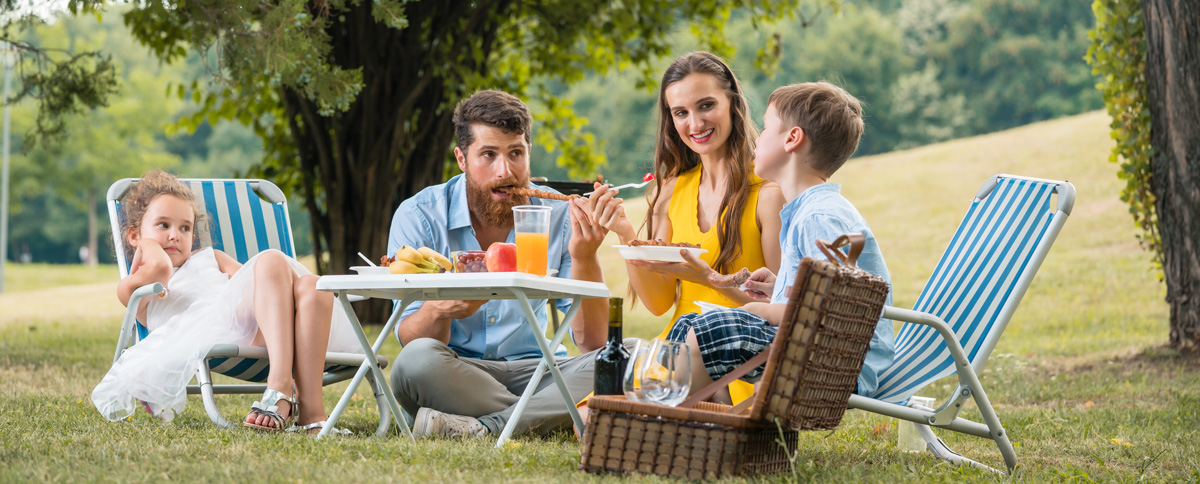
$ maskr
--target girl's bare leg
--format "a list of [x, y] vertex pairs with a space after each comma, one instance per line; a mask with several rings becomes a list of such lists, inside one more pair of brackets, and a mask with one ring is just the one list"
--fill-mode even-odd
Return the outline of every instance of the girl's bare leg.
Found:
[[295, 349], [294, 374], [300, 402], [298, 421], [301, 425], [321, 421], [326, 419], [322, 390], [325, 356], [327, 351], [334, 298], [332, 293], [315, 290], [318, 277], [314, 275], [305, 275], [296, 280], [294, 291], [296, 304], [295, 325]]
[[[686, 337], [691, 363], [691, 381], [689, 390], [689, 394], [693, 394], [715, 383], [708, 374], [705, 368], [701, 354], [699, 344], [693, 329], [690, 328]], [[727, 404], [731, 404], [731, 397], [727, 388], [723, 388], [716, 391], [710, 399], [715, 402]]]
[[[294, 289], [295, 275], [285, 255], [278, 252], [267, 252], [259, 256], [255, 263], [254, 300], [254, 314], [259, 328], [253, 344], [266, 346], [271, 364], [267, 380], [267, 387], [290, 396], [296, 386], [293, 376], [293, 363], [295, 340], [294, 330], [296, 309]], [[267, 417], [250, 413], [246, 418], [245, 422], [260, 425], [268, 425], [271, 420]], [[280, 415], [290, 415], [292, 411], [290, 403], [281, 400], [278, 404]]]

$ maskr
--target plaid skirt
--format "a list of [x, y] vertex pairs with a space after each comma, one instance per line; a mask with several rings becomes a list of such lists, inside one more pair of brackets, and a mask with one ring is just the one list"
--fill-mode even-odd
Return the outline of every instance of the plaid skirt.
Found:
[[[731, 309], [711, 311], [701, 314], [697, 313], [685, 314], [678, 319], [667, 336], [670, 341], [686, 342], [688, 329], [694, 330], [699, 344], [699, 350], [709, 377], [715, 381], [763, 351], [769, 350], [778, 328], [768, 324], [766, 319], [745, 310]], [[765, 368], [765, 364], [749, 373], [741, 379], [752, 383], [760, 380]]]

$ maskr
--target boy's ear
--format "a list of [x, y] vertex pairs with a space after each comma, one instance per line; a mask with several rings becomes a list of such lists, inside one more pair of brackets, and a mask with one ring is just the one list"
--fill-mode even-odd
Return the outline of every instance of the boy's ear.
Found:
[[792, 153], [794, 152], [799, 148], [807, 141], [807, 135], [803, 128], [794, 125], [786, 134], [783, 148], [785, 152]]
[[135, 248], [138, 246], [138, 242], [140, 238], [140, 232], [138, 228], [134, 228], [129, 230], [126, 237], [127, 242], [130, 246]]

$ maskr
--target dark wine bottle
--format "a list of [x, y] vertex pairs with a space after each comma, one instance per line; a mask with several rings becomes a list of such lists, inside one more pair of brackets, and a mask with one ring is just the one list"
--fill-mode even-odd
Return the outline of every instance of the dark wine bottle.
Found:
[[626, 367], [630, 357], [628, 350], [622, 345], [622, 329], [623, 315], [622, 310], [623, 298], [610, 298], [608, 337], [606, 344], [597, 354], [594, 367], [594, 395], [623, 395], [623, 379]]

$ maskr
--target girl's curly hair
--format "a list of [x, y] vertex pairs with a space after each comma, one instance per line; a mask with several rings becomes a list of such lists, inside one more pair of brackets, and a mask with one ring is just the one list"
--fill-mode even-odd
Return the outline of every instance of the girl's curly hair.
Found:
[[192, 190], [179, 181], [175, 176], [158, 169], [154, 169], [147, 172], [127, 193], [122, 204], [124, 216], [121, 226], [122, 235], [125, 241], [125, 255], [128, 260], [132, 258], [135, 249], [128, 244], [129, 237], [139, 228], [142, 220], [151, 202], [160, 195], [170, 195], [189, 202], [192, 207], [194, 216], [193, 236], [198, 238], [204, 219], [204, 215], [196, 204], [195, 196]]

